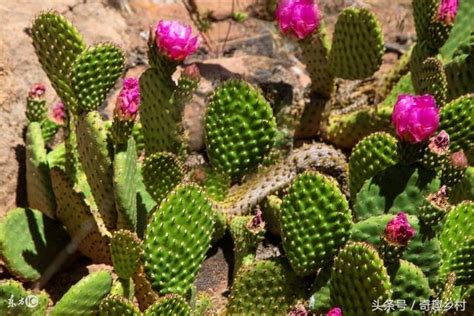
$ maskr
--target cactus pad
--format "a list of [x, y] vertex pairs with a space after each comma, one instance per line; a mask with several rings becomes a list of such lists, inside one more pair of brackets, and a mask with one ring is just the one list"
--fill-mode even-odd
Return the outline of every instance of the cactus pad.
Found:
[[46, 100], [41, 100], [31, 98], [27, 98], [26, 111], [25, 113], [27, 118], [29, 122], [41, 122], [45, 120], [47, 116], [47, 109]]
[[181, 163], [173, 153], [159, 152], [147, 156], [144, 161], [142, 170], [143, 182], [148, 192], [158, 204], [183, 180], [184, 174], [184, 169]]
[[[436, 239], [427, 239], [420, 227], [417, 217], [409, 214], [408, 219], [410, 224], [416, 232], [415, 237], [409, 243], [404, 253], [402, 258], [416, 265], [421, 268], [423, 272], [429, 279], [431, 285], [436, 284], [436, 277], [440, 263], [440, 242]], [[385, 215], [375, 216], [359, 222], [354, 225], [351, 232], [351, 240], [361, 242], [366, 242], [376, 247], [381, 245], [381, 237], [384, 233], [386, 225], [393, 217], [393, 215]]]
[[40, 293], [25, 290], [20, 282], [13, 280], [2, 280], [0, 283], [0, 314], [7, 316], [45, 316], [48, 305], [48, 295], [44, 292], [38, 292]]
[[164, 76], [156, 69], [151, 68], [145, 71], [141, 76], [139, 81], [140, 85], [141, 104], [139, 109], [140, 115], [140, 119], [143, 129], [146, 153], [150, 154], [161, 151], [166, 151], [176, 153], [180, 150], [181, 142], [180, 128], [182, 119], [182, 108], [176, 107], [171, 101], [172, 93], [176, 87], [172, 80]]
[[259, 261], [240, 270], [236, 277], [232, 286], [227, 312], [230, 315], [286, 315], [297, 301], [304, 296], [304, 286], [300, 280], [286, 263], [277, 259]]
[[457, 204], [463, 201], [467, 200], [474, 201], [474, 167], [468, 167], [465, 172], [463, 177], [459, 183], [455, 185], [449, 193], [449, 200], [451, 204]]
[[70, 288], [56, 304], [51, 313], [52, 316], [63, 315], [95, 315], [103, 298], [110, 292], [112, 284], [112, 277], [110, 273], [106, 271], [98, 271], [90, 274], [82, 279]]
[[18, 208], [10, 210], [1, 220], [0, 225], [0, 256], [11, 273], [23, 280], [34, 281], [38, 280], [50, 266], [58, 254], [67, 246], [70, 241], [68, 235], [59, 222], [54, 221], [39, 211], [32, 209], [27, 209]]
[[417, 214], [417, 209], [424, 201], [424, 197], [431, 193], [437, 192], [440, 186], [440, 182], [435, 173], [420, 167], [405, 166], [397, 164], [388, 168], [366, 181], [357, 195], [354, 210], [357, 219], [362, 220], [375, 215], [380, 215], [386, 213], [396, 214], [401, 210], [409, 214]]
[[351, 7], [343, 10], [338, 17], [335, 27], [333, 38], [333, 43], [329, 57], [329, 67], [334, 76], [346, 79], [363, 79], [372, 76], [378, 69], [382, 63], [382, 58], [384, 51], [384, 44], [382, 31], [379, 22], [373, 13], [366, 9], [360, 9]]
[[110, 295], [103, 299], [99, 307], [99, 316], [139, 316], [140, 314], [138, 308], [129, 301], [123, 297], [115, 295]]
[[447, 94], [448, 86], [445, 72], [443, 63], [435, 57], [429, 57], [424, 61], [422, 66], [420, 94], [429, 94], [433, 96], [436, 100], [438, 106], [442, 106], [446, 103], [447, 99]]
[[57, 212], [57, 217], [63, 224], [72, 238], [75, 245], [82, 253], [97, 262], [110, 263], [109, 241], [107, 235], [104, 223], [97, 214], [96, 210], [92, 209], [86, 204], [84, 194], [77, 191], [73, 188], [64, 172], [54, 167], [51, 172], [53, 187], [57, 200], [58, 207]]
[[351, 225], [351, 213], [346, 199], [339, 189], [335, 181], [319, 173], [306, 172], [300, 175], [293, 182], [282, 202], [280, 215], [281, 221], [283, 247], [293, 269], [298, 275], [306, 275], [313, 274], [335, 255], [338, 250], [348, 239]]
[[81, 35], [68, 20], [58, 13], [53, 11], [48, 11], [40, 14], [35, 20], [32, 26], [32, 38], [36, 53], [41, 65], [59, 96], [69, 110], [75, 110], [77, 100], [72, 91], [69, 85], [69, 78], [70, 70], [78, 55], [82, 53], [86, 47]]
[[115, 271], [120, 278], [125, 279], [131, 278], [138, 270], [142, 253], [141, 242], [135, 234], [127, 230], [122, 229], [114, 232], [111, 239], [110, 246], [110, 251], [114, 268]]
[[240, 176], [263, 161], [264, 157], [270, 150], [274, 144], [276, 135], [276, 124], [271, 107], [258, 90], [243, 81], [229, 80], [216, 89], [210, 99], [205, 117], [205, 141], [208, 155], [211, 163], [218, 171], [229, 174], [233, 178]]
[[209, 248], [214, 226], [212, 207], [210, 203], [200, 190], [193, 185], [179, 186], [154, 210], [145, 233], [144, 244], [144, 261], [145, 271], [152, 285], [153, 289], [161, 294], [175, 293], [185, 295], [193, 283], [199, 269]]
[[375, 249], [367, 244], [363, 243], [348, 243], [340, 252], [335, 259], [330, 281], [331, 297], [333, 305], [339, 307], [344, 311], [344, 315], [377, 315], [382, 313], [373, 310], [372, 305], [373, 301], [384, 302], [391, 297], [392, 289], [389, 277], [381, 259]]
[[[461, 277], [456, 279], [456, 284], [472, 284], [474, 276], [474, 272], [472, 264], [474, 251], [473, 252], [474, 220], [474, 202], [464, 202], [459, 204], [449, 212], [439, 237], [441, 243], [442, 257], [442, 263], [440, 269], [440, 276], [441, 280], [446, 277], [449, 272], [454, 272]], [[455, 271], [456, 267], [461, 271]]]
[[474, 116], [474, 95], [467, 95], [452, 101], [445, 106], [440, 111], [440, 130], [444, 130], [449, 134], [450, 140], [450, 151], [453, 152], [463, 149], [468, 156], [469, 160], [472, 162], [474, 158], [474, 152], [472, 148], [474, 145], [474, 120], [472, 119]]
[[79, 117], [76, 129], [79, 157], [88, 181], [91, 185], [91, 189], [99, 211], [108, 230], [115, 228], [117, 219], [114, 197], [113, 176], [113, 168], [109, 153], [107, 135], [104, 124], [98, 111], [93, 111]]
[[353, 150], [349, 159], [349, 184], [351, 196], [354, 199], [365, 181], [374, 176], [381, 171], [396, 164], [398, 158], [397, 155], [397, 140], [392, 136], [387, 133], [379, 132], [368, 136], [359, 142]]
[[33, 208], [41, 211], [52, 219], [55, 219], [56, 205], [55, 197], [52, 188], [45, 144], [42, 136], [40, 123], [36, 122], [33, 122], [28, 125], [26, 136], [26, 174], [27, 184], [28, 204], [30, 208]]
[[474, 75], [472, 71], [474, 64], [474, 45], [470, 44], [469, 51], [467, 54], [462, 54], [456, 57], [445, 65], [445, 69], [448, 86], [448, 100], [452, 100], [459, 97], [469, 93], [474, 93]]
[[165, 316], [170, 315], [189, 316], [192, 314], [189, 306], [182, 296], [174, 294], [168, 294], [161, 298], [144, 312], [144, 316]]
[[436, 50], [442, 47], [447, 40], [453, 24], [451, 23], [446, 23], [438, 19], [438, 15], [440, 0], [413, 0], [412, 4], [417, 36], [419, 42], [423, 42], [431, 48]]
[[137, 191], [136, 187], [137, 167], [137, 153], [134, 139], [131, 136], [127, 142], [126, 151], [119, 151], [115, 153], [113, 165], [113, 182], [115, 198], [117, 210], [117, 228], [126, 228], [136, 232], [137, 224]]
[[108, 93], [122, 73], [124, 66], [124, 56], [122, 50], [110, 44], [99, 44], [89, 48], [82, 53], [78, 57], [72, 66], [70, 75], [71, 85], [78, 99], [78, 112], [87, 112], [97, 110], [99, 106], [103, 103]]

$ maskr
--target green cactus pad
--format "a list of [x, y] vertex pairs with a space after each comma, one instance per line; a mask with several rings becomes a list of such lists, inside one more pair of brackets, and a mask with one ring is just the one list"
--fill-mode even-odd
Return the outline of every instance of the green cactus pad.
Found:
[[455, 58], [445, 65], [445, 69], [448, 86], [447, 96], [448, 94], [448, 100], [452, 100], [459, 97], [469, 93], [474, 93], [474, 75], [472, 71], [474, 64], [474, 46], [472, 43], [469, 47], [469, 52], [455, 57]]
[[[439, 237], [441, 245], [442, 263], [440, 269], [440, 279], [444, 280], [449, 272], [455, 272], [457, 277], [456, 284], [472, 284], [474, 276], [474, 272], [472, 264], [474, 255], [473, 247], [474, 225], [474, 202], [463, 202], [450, 211], [446, 219]], [[460, 269], [458, 272], [456, 269]]]
[[53, 168], [51, 172], [53, 187], [57, 200], [58, 207], [57, 212], [57, 217], [63, 224], [72, 238], [75, 246], [85, 255], [97, 262], [107, 263], [111, 263], [109, 248], [109, 242], [104, 224], [96, 210], [90, 208], [85, 201], [85, 195], [79, 192], [74, 189], [65, 173], [57, 168]]
[[145, 270], [154, 290], [162, 294], [176, 293], [184, 296], [192, 285], [209, 247], [214, 228], [212, 207], [210, 203], [196, 185], [183, 185], [176, 188], [154, 211], [145, 233], [144, 244], [144, 262]]
[[148, 217], [157, 204], [152, 197], [148, 192], [143, 182], [142, 171], [142, 163], [137, 163], [136, 185], [137, 197], [137, 235], [142, 239], [145, 231], [145, 227], [148, 223]]
[[276, 122], [273, 116], [271, 107], [258, 90], [243, 81], [228, 80], [216, 89], [210, 99], [205, 117], [205, 141], [208, 156], [213, 167], [220, 172], [228, 174], [233, 178], [239, 177], [250, 169], [263, 161], [265, 155], [269, 153], [275, 141], [276, 133]]
[[374, 301], [384, 302], [391, 297], [392, 291], [390, 280], [382, 260], [375, 249], [369, 245], [364, 243], [348, 243], [340, 252], [335, 259], [330, 281], [331, 298], [333, 305], [341, 308], [345, 315], [381, 315], [383, 312], [373, 310], [372, 305]]
[[314, 273], [333, 257], [349, 237], [349, 233], [351, 226], [351, 214], [347, 201], [334, 180], [318, 173], [307, 172], [298, 176], [291, 185], [287, 194], [283, 199], [280, 212], [282, 233], [283, 248], [294, 271], [299, 275], [309, 275]]
[[99, 211], [108, 230], [115, 228], [117, 219], [117, 213], [115, 208], [113, 178], [113, 168], [111, 159], [109, 153], [107, 134], [102, 120], [98, 112], [94, 111], [83, 115], [78, 118], [76, 129], [79, 157], [88, 181], [90, 183], [92, 192]]
[[414, 89], [417, 94], [421, 94], [426, 85], [425, 77], [424, 79], [423, 74], [424, 76], [423, 66], [426, 59], [432, 57], [436, 56], [436, 50], [428, 48], [425, 42], [417, 42], [414, 46], [412, 52], [410, 62], [410, 69], [412, 81]]
[[[415, 237], [409, 243], [404, 253], [402, 258], [418, 266], [429, 279], [431, 285], [435, 285], [437, 278], [437, 274], [440, 263], [440, 242], [436, 239], [427, 239], [420, 228], [419, 222], [416, 216], [409, 215], [408, 218], [410, 224], [416, 232]], [[354, 224], [351, 233], [351, 240], [359, 242], [366, 242], [376, 247], [381, 245], [381, 237], [384, 233], [386, 225], [395, 215], [387, 215], [374, 216]]]
[[344, 9], [338, 17], [335, 27], [333, 38], [333, 42], [329, 56], [329, 67], [334, 76], [349, 80], [362, 79], [372, 76], [378, 69], [382, 63], [382, 59], [384, 51], [384, 45], [383, 34], [379, 22], [373, 13], [366, 9], [362, 9], [350, 7]]
[[259, 225], [256, 227], [251, 227], [253, 216], [237, 216], [232, 219], [229, 226], [229, 230], [233, 240], [234, 248], [234, 276], [244, 262], [255, 259], [256, 252], [259, 241], [260, 243], [264, 238], [264, 234], [265, 232], [264, 225]]
[[58, 131], [60, 128], [62, 126], [49, 119], [45, 119], [45, 120], [41, 122], [41, 130], [44, 141], [47, 143], [51, 141]]
[[26, 134], [26, 171], [27, 189], [28, 203], [29, 207], [39, 210], [54, 220], [55, 217], [56, 205], [55, 197], [52, 188], [46, 149], [42, 136], [40, 123], [36, 122], [32, 122], [28, 126]]
[[192, 314], [190, 308], [188, 304], [184, 299], [184, 298], [178, 295], [174, 294], [168, 294], [161, 298], [144, 312], [144, 316], [165, 316], [170, 315], [189, 316]]
[[392, 136], [387, 133], [379, 132], [368, 136], [359, 142], [353, 150], [349, 159], [349, 184], [351, 196], [354, 199], [362, 186], [366, 180], [374, 176], [381, 171], [396, 164], [398, 159], [397, 148], [397, 140]]
[[463, 149], [471, 162], [474, 162], [474, 150], [472, 149], [474, 145], [474, 120], [472, 119], [474, 116], [474, 94], [470, 95], [464, 96], [452, 101], [442, 108], [440, 112], [440, 130], [444, 130], [449, 134], [450, 140], [450, 151], [453, 152]]
[[129, 279], [138, 271], [140, 262], [141, 254], [142, 256], [141, 242], [135, 234], [127, 230], [122, 229], [114, 232], [111, 238], [110, 247], [110, 251], [114, 268], [115, 271], [120, 278], [125, 279]]
[[446, 23], [438, 18], [438, 15], [440, 0], [413, 0], [412, 2], [414, 21], [415, 19], [415, 25], [418, 41], [423, 42], [431, 48], [436, 50], [442, 47], [448, 39], [453, 23]]
[[442, 106], [446, 103], [447, 99], [447, 94], [448, 86], [443, 64], [440, 60], [435, 57], [428, 57], [423, 63], [421, 71], [422, 71], [421, 76], [421, 85], [419, 93], [422, 94], [429, 94], [433, 96], [436, 100], [438, 106]]
[[241, 269], [234, 280], [231, 290], [227, 311], [227, 315], [286, 315], [297, 301], [304, 297], [304, 284], [294, 273], [291, 269], [288, 264], [278, 259], [270, 259], [257, 262]]
[[463, 177], [460, 182], [451, 189], [449, 193], [449, 200], [451, 204], [457, 204], [463, 201], [467, 200], [474, 201], [474, 167], [468, 167], [465, 172]]
[[108, 93], [122, 73], [124, 66], [124, 55], [121, 49], [111, 44], [106, 43], [93, 46], [89, 48], [79, 55], [72, 66], [70, 76], [71, 86], [78, 99], [78, 112], [87, 112], [97, 110], [99, 106], [103, 103]]
[[136, 306], [124, 297], [116, 295], [110, 295], [105, 298], [101, 301], [99, 308], [99, 316], [139, 316], [140, 312]]
[[110, 291], [112, 286], [112, 277], [110, 273], [106, 271], [98, 271], [90, 274], [82, 279], [70, 288], [56, 304], [51, 312], [51, 316], [70, 315], [96, 315], [102, 300]]
[[25, 290], [20, 282], [13, 280], [2, 280], [0, 283], [0, 314], [6, 316], [45, 316], [48, 305], [48, 295], [44, 292], [34, 292]]
[[148, 192], [153, 198], [158, 205], [183, 179], [184, 175], [184, 169], [181, 163], [173, 153], [159, 152], [147, 156], [144, 161], [142, 170], [143, 182]]
[[29, 122], [41, 122], [45, 120], [47, 116], [47, 109], [46, 100], [39, 99], [33, 99], [27, 98], [26, 111], [26, 116]]
[[43, 69], [46, 73], [58, 95], [69, 110], [75, 110], [77, 100], [72, 91], [69, 85], [69, 76], [72, 65], [78, 56], [83, 52], [86, 47], [81, 35], [67, 19], [58, 13], [53, 11], [46, 11], [37, 16], [32, 26], [32, 39], [36, 54]]
[[[214, 170], [210, 168], [206, 168], [202, 171], [204, 174], [204, 179], [197, 179], [204, 187], [206, 192], [209, 197], [216, 201], [220, 201], [224, 200], [228, 193], [229, 189], [231, 186], [231, 181], [230, 177], [226, 174], [219, 173]], [[199, 174], [194, 177], [199, 178]], [[201, 171], [195, 171], [200, 173]]]
[[429, 300], [430, 296], [430, 288], [428, 280], [419, 267], [405, 260], [400, 260], [399, 265], [389, 267], [388, 270], [393, 291], [392, 298], [393, 301], [402, 300], [406, 302], [406, 306], [405, 310], [394, 310], [392, 315], [403, 316], [413, 316], [417, 315], [421, 316], [425, 314], [420, 311], [418, 305], [420, 302]]
[[366, 181], [357, 195], [354, 207], [355, 216], [359, 221], [375, 215], [381, 215], [387, 213], [395, 214], [401, 211], [411, 214], [417, 214], [417, 209], [424, 202], [424, 197], [431, 193], [437, 192], [440, 186], [440, 182], [435, 173], [420, 167], [405, 166], [398, 164], [388, 168]]
[[66, 158], [66, 154], [65, 143], [60, 143], [52, 150], [47, 154], [48, 166], [49, 164], [50, 169], [57, 167], [63, 170], [65, 170]]
[[459, 2], [459, 5], [454, 26], [452, 29], [448, 40], [440, 50], [441, 53], [444, 59], [450, 59], [453, 54], [458, 47], [459, 43], [469, 39], [470, 35], [474, 30], [474, 26], [472, 23], [472, 17], [474, 14], [474, 8], [472, 0], [464, 0]]
[[320, 25], [319, 29], [304, 40], [298, 42], [301, 46], [303, 61], [310, 76], [311, 80], [311, 90], [325, 97], [330, 97], [334, 89], [334, 77], [328, 68], [328, 57], [330, 49], [330, 44], [327, 35], [326, 29], [324, 25]]
[[127, 143], [126, 150], [117, 152], [115, 153], [113, 165], [113, 182], [115, 198], [117, 210], [117, 228], [126, 228], [136, 232], [137, 224], [137, 191], [136, 187], [137, 167], [137, 153], [134, 139], [130, 137]]
[[171, 79], [165, 76], [156, 69], [151, 68], [145, 71], [139, 79], [141, 100], [140, 110], [140, 120], [142, 125], [146, 152], [150, 154], [161, 151], [172, 152], [176, 154], [180, 151], [182, 139], [181, 134], [182, 113], [183, 109], [173, 104], [171, 98], [176, 86]]
[[15, 208], [11, 210], [1, 219], [0, 226], [0, 256], [11, 273], [21, 279], [31, 281], [37, 281], [45, 272], [50, 266], [58, 255], [68, 244], [70, 240], [68, 235], [59, 222], [53, 220], [39, 211], [32, 209]]

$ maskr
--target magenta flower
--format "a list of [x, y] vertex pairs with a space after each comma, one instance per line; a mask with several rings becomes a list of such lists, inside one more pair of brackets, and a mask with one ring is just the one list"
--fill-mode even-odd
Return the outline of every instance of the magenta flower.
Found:
[[117, 98], [115, 112], [114, 110], [115, 115], [124, 120], [134, 120], [138, 114], [138, 110], [140, 103], [140, 98], [139, 83], [137, 79], [131, 77], [125, 79], [123, 83], [123, 87], [118, 97]]
[[44, 95], [46, 88], [44, 84], [40, 83], [35, 83], [31, 88], [28, 94], [28, 97], [31, 98], [38, 98]]
[[199, 44], [199, 40], [198, 36], [192, 36], [192, 28], [188, 25], [184, 25], [177, 21], [164, 21], [162, 20], [157, 24], [155, 37], [157, 46], [163, 54], [176, 61], [182, 61], [189, 55], [193, 54], [198, 48]]
[[437, 107], [435, 99], [430, 95], [417, 96], [405, 95], [399, 95], [392, 114], [392, 122], [395, 128], [397, 134], [401, 140], [413, 143], [420, 143], [433, 134], [439, 126], [439, 108]]
[[318, 5], [312, 0], [280, 0], [275, 13], [277, 22], [278, 22], [280, 29], [283, 33], [292, 33], [300, 39], [304, 38], [310, 34], [320, 26], [321, 19], [321, 15]]
[[63, 124], [66, 117], [65, 108], [64, 104], [61, 102], [59, 102], [53, 107], [52, 112], [52, 116], [54, 120], [55, 121], [59, 124]]
[[385, 231], [385, 239], [389, 242], [397, 245], [404, 246], [408, 244], [409, 240], [415, 236], [415, 230], [411, 226], [408, 221], [407, 215], [403, 212], [400, 212], [392, 219], [388, 222]]
[[342, 310], [340, 308], [336, 307], [334, 308], [332, 308], [327, 314], [327, 316], [342, 316]]
[[456, 17], [458, 8], [459, 6], [459, 0], [441, 0], [440, 3], [438, 11], [438, 19], [448, 24], [453, 23]]

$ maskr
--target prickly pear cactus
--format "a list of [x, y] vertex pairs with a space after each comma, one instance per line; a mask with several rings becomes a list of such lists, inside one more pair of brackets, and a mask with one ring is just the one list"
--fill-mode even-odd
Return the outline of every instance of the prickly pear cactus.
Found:
[[126, 299], [120, 296], [114, 295], [110, 295], [101, 301], [99, 308], [99, 316], [136, 316], [140, 315], [139, 309]]
[[173, 294], [168, 294], [161, 298], [155, 303], [151, 306], [145, 311], [144, 315], [149, 316], [157, 316], [174, 315], [191, 316], [191, 310], [189, 306], [186, 302], [183, 297]]
[[332, 258], [349, 237], [349, 233], [352, 222], [348, 202], [338, 188], [335, 181], [321, 174], [308, 172], [300, 175], [294, 180], [282, 202], [280, 211], [283, 246], [289, 261], [294, 271], [299, 275], [308, 275], [314, 273]]
[[218, 171], [228, 174], [233, 178], [239, 177], [263, 161], [264, 156], [269, 153], [274, 144], [276, 135], [276, 123], [270, 106], [257, 89], [242, 81], [230, 80], [219, 86], [210, 98], [205, 118], [205, 140], [207, 152], [211, 163]]
[[[192, 284], [209, 248], [214, 226], [212, 208], [211, 204], [198, 187], [194, 185], [183, 185], [177, 187], [154, 211], [147, 228], [143, 244], [144, 254], [143, 258], [145, 270], [154, 290], [161, 294], [175, 293], [182, 295], [186, 295]], [[176, 271], [182, 272], [176, 275]]]
[[45, 316], [48, 305], [48, 295], [44, 292], [36, 292], [25, 290], [22, 284], [15, 280], [2, 280], [0, 283], [0, 314], [7, 316], [25, 315], [38, 316]]

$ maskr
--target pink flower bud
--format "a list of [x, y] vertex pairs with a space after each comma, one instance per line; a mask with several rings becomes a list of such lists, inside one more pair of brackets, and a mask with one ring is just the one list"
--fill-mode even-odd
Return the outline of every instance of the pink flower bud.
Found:
[[342, 316], [342, 310], [340, 308], [336, 307], [334, 308], [332, 308], [327, 314], [327, 316]]
[[405, 95], [399, 95], [392, 114], [392, 122], [399, 138], [410, 143], [419, 143], [423, 141], [433, 134], [439, 126], [439, 108], [437, 107], [435, 99], [430, 95], [417, 96]]
[[407, 215], [403, 212], [400, 212], [392, 219], [388, 222], [385, 231], [385, 239], [389, 242], [397, 245], [404, 246], [408, 244], [409, 240], [415, 236], [415, 230], [411, 226], [408, 221]]
[[46, 88], [44, 84], [40, 83], [35, 83], [31, 88], [28, 94], [28, 97], [31, 98], [39, 98], [44, 95]]
[[199, 44], [199, 40], [198, 36], [192, 36], [192, 30], [191, 26], [182, 24], [177, 21], [165, 21], [161, 20], [157, 25], [156, 30], [156, 44], [160, 51], [171, 59], [178, 61], [182, 61], [189, 55], [193, 54], [198, 48]]
[[467, 157], [462, 149], [452, 154], [450, 157], [451, 164], [457, 169], [460, 170], [466, 169], [469, 166]]
[[62, 102], [58, 102], [53, 108], [52, 110], [52, 114], [53, 120], [59, 124], [63, 124], [66, 117], [65, 108], [63, 103]]
[[275, 13], [277, 22], [278, 22], [280, 29], [283, 33], [291, 33], [300, 39], [304, 38], [310, 34], [320, 26], [321, 19], [321, 15], [318, 5], [312, 0], [280, 0]]
[[431, 151], [439, 155], [444, 154], [449, 150], [449, 136], [447, 132], [443, 130], [439, 133], [439, 134], [434, 137], [431, 138], [428, 146]]
[[251, 229], [258, 229], [263, 227], [264, 226], [263, 215], [262, 211], [258, 208], [257, 208], [255, 216], [252, 218], [248, 226]]
[[126, 78], [123, 83], [123, 87], [117, 99], [115, 108], [114, 113], [117, 117], [123, 120], [134, 120], [138, 114], [138, 110], [140, 103], [140, 98], [139, 83], [136, 78]]
[[448, 24], [449, 24], [453, 23], [456, 17], [458, 8], [459, 6], [459, 0], [441, 0], [440, 3], [438, 11], [438, 19]]
[[439, 192], [429, 194], [427, 200], [432, 204], [441, 208], [445, 208], [449, 203], [448, 202], [447, 185], [442, 185], [438, 191]]
[[297, 305], [293, 307], [293, 308], [289, 313], [288, 315], [291, 316], [305, 316], [309, 315], [309, 313], [306, 308], [303, 304], [297, 304]]
[[200, 73], [198, 66], [196, 64], [192, 64], [185, 67], [184, 68], [182, 72], [182, 75], [187, 77], [190, 79], [195, 81], [199, 81], [201, 76]]

